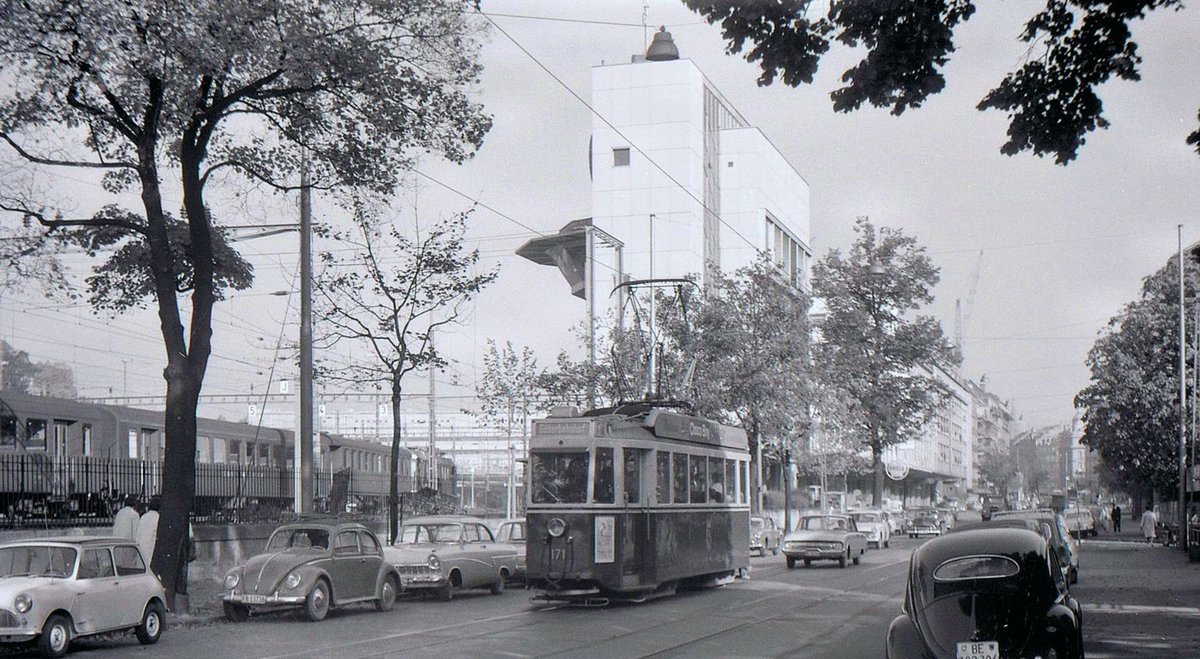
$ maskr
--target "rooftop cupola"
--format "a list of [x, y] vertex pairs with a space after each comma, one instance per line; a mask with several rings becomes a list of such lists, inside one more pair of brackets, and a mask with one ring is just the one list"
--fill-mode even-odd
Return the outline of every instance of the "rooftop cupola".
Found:
[[651, 61], [667, 61], [679, 59], [679, 52], [670, 33], [665, 30], [665, 26], [662, 26], [658, 32], [654, 35], [653, 40], [646, 52], [645, 59]]

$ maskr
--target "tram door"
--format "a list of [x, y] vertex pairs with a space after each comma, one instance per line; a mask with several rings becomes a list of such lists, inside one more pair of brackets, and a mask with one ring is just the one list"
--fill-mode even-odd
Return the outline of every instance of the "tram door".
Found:
[[625, 505], [622, 562], [622, 585], [631, 586], [641, 583], [654, 583], [655, 551], [650, 542], [650, 517], [648, 513], [648, 498], [650, 494], [648, 484], [652, 483], [653, 474], [646, 471], [653, 469], [650, 450], [627, 447], [622, 450], [623, 500]]

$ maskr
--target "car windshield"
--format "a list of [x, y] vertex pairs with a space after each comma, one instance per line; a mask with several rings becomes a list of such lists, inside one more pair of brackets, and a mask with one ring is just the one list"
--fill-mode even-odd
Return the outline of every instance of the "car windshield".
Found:
[[855, 513], [852, 515], [857, 522], [862, 523], [877, 523], [881, 521], [881, 516], [879, 513], [865, 512], [863, 513]]
[[275, 552], [293, 548], [325, 550], [329, 549], [329, 533], [327, 529], [313, 528], [286, 528], [276, 530], [269, 540], [266, 551]]
[[560, 452], [534, 451], [531, 456], [531, 501], [536, 504], [585, 503], [587, 496], [588, 454], [582, 451]]
[[751, 528], [755, 530], [761, 530], [764, 526], [764, 522], [762, 518], [756, 517], [750, 517], [750, 524]]
[[74, 548], [54, 546], [20, 546], [0, 549], [0, 578], [7, 577], [27, 576], [68, 577], [74, 572], [77, 552]]
[[801, 521], [800, 528], [806, 530], [847, 530], [846, 519], [835, 517], [804, 517]]
[[937, 521], [936, 516], [932, 514], [922, 514], [917, 516], [916, 515], [914, 522], [918, 524], [929, 524], [936, 525]]
[[395, 544], [442, 543], [457, 543], [462, 536], [462, 525], [453, 523], [432, 523], [428, 524], [407, 524], [403, 526]]

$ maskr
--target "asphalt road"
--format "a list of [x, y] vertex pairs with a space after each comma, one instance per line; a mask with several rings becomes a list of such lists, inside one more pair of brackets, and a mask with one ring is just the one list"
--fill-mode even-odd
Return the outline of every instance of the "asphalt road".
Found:
[[[567, 657], [882, 657], [887, 624], [899, 613], [909, 553], [920, 541], [905, 539], [894, 540], [890, 549], [869, 551], [861, 565], [841, 569], [832, 563], [788, 570], [782, 557], [754, 558], [752, 578], [712, 590], [687, 592], [655, 602], [595, 609], [545, 608], [531, 605], [529, 592], [512, 588], [501, 595], [465, 595], [447, 603], [425, 600], [400, 601], [394, 611], [384, 614], [364, 606], [332, 612], [324, 622], [313, 624], [292, 613], [261, 616], [242, 624], [218, 623], [189, 629], [171, 629], [156, 646], [141, 647], [132, 636], [76, 642], [72, 656], [180, 658], [219, 657], [521, 657], [538, 656]], [[1200, 564], [1188, 564], [1180, 551], [1128, 543], [1086, 541], [1080, 583], [1073, 589], [1084, 607], [1085, 645], [1089, 657], [1196, 657], [1200, 643]]]

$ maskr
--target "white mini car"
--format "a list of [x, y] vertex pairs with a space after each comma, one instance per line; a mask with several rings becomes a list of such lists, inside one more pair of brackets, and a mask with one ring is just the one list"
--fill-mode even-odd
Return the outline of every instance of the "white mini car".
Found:
[[166, 625], [165, 592], [157, 578], [148, 568], [135, 542], [119, 538], [74, 536], [70, 537], [26, 540], [0, 545], [0, 643], [10, 644], [34, 642], [42, 656], [58, 657], [65, 655], [72, 640], [77, 637], [121, 630], [134, 630], [141, 644], [156, 644]]

